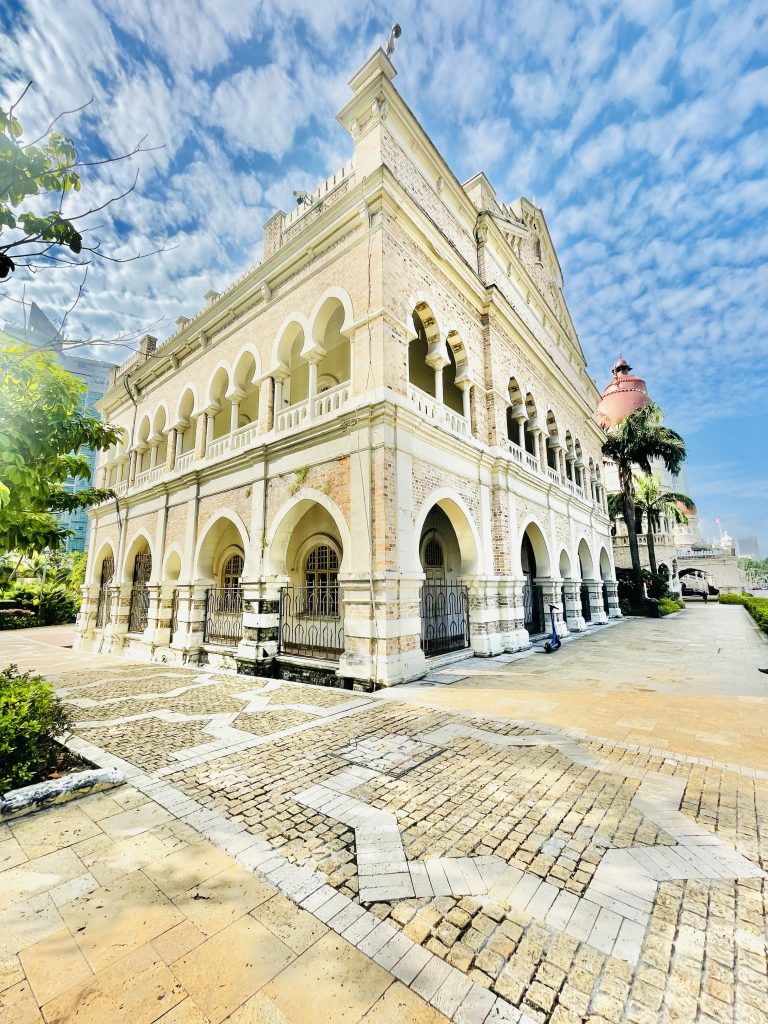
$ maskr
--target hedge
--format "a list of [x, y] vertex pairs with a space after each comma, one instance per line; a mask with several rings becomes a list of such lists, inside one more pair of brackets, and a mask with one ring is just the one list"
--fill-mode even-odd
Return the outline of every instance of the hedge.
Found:
[[661, 616], [669, 615], [678, 611], [685, 609], [686, 605], [682, 599], [672, 598], [663, 598], [659, 600], [658, 610]]

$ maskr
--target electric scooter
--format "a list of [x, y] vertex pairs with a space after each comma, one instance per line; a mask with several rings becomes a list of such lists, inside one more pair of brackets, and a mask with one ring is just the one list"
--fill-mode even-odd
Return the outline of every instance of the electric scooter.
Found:
[[555, 652], [562, 646], [562, 642], [558, 636], [556, 631], [555, 618], [556, 605], [550, 605], [550, 614], [552, 631], [551, 634], [551, 639], [546, 642], [544, 646], [544, 650], [547, 654]]

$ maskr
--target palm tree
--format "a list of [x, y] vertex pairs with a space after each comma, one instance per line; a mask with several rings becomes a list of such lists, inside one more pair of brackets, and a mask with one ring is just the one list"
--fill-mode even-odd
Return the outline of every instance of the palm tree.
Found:
[[634, 512], [635, 500], [635, 488], [633, 470], [636, 466], [648, 476], [652, 473], [651, 459], [660, 459], [670, 473], [677, 474], [686, 458], [685, 442], [679, 434], [662, 425], [662, 414], [660, 408], [653, 403], [648, 403], [608, 429], [607, 438], [602, 447], [603, 455], [617, 466], [623, 506], [623, 512], [627, 530], [637, 603], [642, 600], [642, 572], [637, 539], [637, 530]]
[[666, 489], [656, 475], [634, 476], [636, 488], [635, 507], [640, 514], [646, 516], [647, 530], [646, 534], [650, 567], [652, 574], [657, 575], [657, 566], [655, 553], [654, 528], [658, 529], [662, 517], [673, 519], [677, 523], [687, 523], [687, 517], [677, 504], [679, 502], [690, 508], [694, 505], [691, 498], [684, 494]]

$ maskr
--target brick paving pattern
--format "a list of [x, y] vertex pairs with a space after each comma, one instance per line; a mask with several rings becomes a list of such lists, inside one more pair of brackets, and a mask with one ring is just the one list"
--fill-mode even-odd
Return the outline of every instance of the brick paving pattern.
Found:
[[[80, 738], [156, 776], [147, 782], [177, 813], [277, 882], [296, 900], [456, 1021], [527, 1020], [557, 1024], [687, 1021], [757, 1024], [764, 1021], [768, 995], [765, 947], [765, 867], [768, 851], [768, 778], [655, 750], [564, 736], [554, 729], [366, 698], [340, 691], [210, 674], [197, 669], [141, 672], [125, 669], [60, 675], [57, 684], [68, 698], [93, 697], [98, 707], [72, 707], [77, 720], [99, 722], [76, 730]], [[172, 711], [176, 722], [156, 717]]]

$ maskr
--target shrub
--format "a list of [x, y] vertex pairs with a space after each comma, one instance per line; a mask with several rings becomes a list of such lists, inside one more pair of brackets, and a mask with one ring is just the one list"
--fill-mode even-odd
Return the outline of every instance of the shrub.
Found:
[[39, 780], [55, 767], [61, 751], [54, 738], [72, 729], [72, 721], [62, 703], [42, 676], [37, 676], [27, 672], [19, 673], [16, 665], [10, 665], [0, 673], [0, 794], [17, 787]]
[[660, 598], [658, 607], [659, 613], [662, 616], [668, 615], [681, 610], [685, 608], [685, 602], [680, 598]]
[[731, 605], [736, 604], [741, 606], [744, 602], [744, 595], [741, 594], [721, 593], [718, 599], [718, 603]]
[[623, 599], [619, 601], [619, 607], [622, 615], [626, 616], [631, 613], [631, 603], [628, 599]]
[[39, 624], [36, 616], [33, 611], [21, 608], [11, 608], [7, 609], [0, 609], [0, 630], [8, 630], [24, 628], [35, 626]]

